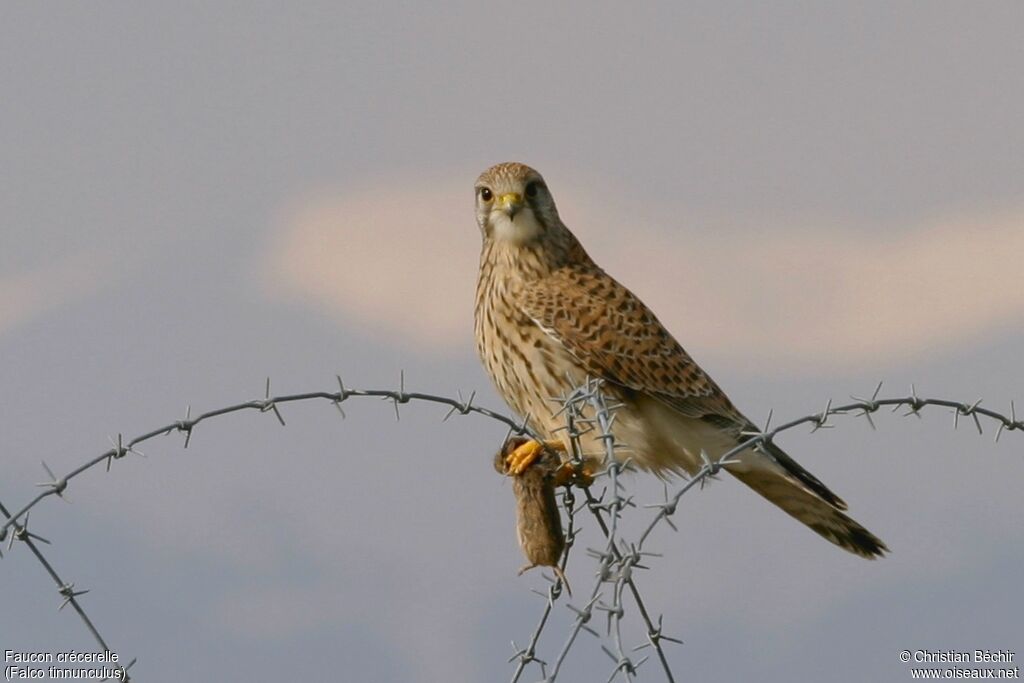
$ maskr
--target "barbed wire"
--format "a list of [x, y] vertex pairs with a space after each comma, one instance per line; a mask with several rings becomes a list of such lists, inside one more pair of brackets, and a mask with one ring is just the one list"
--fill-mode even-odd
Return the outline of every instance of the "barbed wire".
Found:
[[[551, 674], [544, 681], [554, 681], [581, 629], [600, 637], [595, 630], [586, 627], [595, 608], [607, 614], [607, 634], [611, 639], [610, 647], [602, 643], [601, 649], [616, 663], [608, 682], [614, 680], [620, 673], [629, 681], [648, 657], [634, 663], [623, 647], [621, 627], [625, 612], [622, 600], [623, 589], [629, 588], [650, 636], [647, 644], [655, 648], [667, 680], [675, 682], [660, 640], [681, 641], [661, 635], [661, 617], [657, 627], [653, 624], [632, 574], [633, 568], [639, 566], [640, 553], [619, 545], [618, 524], [625, 507], [636, 507], [630, 498], [623, 495], [624, 489], [618, 477], [629, 464], [629, 459], [621, 461], [616, 452], [622, 445], [616, 442], [612, 429], [617, 406], [609, 406], [600, 388], [602, 382], [588, 379], [586, 383], [569, 394], [558, 399], [563, 405], [571, 448], [571, 460], [578, 466], [585, 462], [580, 440], [586, 433], [599, 430], [596, 438], [604, 447], [603, 460], [604, 471], [597, 474], [608, 478], [608, 488], [596, 499], [586, 486], [587, 509], [592, 512], [607, 543], [603, 550], [588, 549], [588, 554], [598, 562], [595, 583], [588, 601], [583, 608], [570, 608], [577, 614], [570, 634], [558, 654]], [[601, 589], [603, 583], [612, 583], [611, 601], [603, 601]], [[592, 410], [593, 417], [587, 417], [587, 406]], [[518, 680], [518, 670], [512, 681]]]
[[[583, 606], [565, 605], [575, 615], [569, 634], [550, 665], [537, 654], [538, 643], [563, 592], [562, 580], [552, 579], [540, 617], [524, 648], [514, 643], [512, 683], [517, 683], [531, 663], [538, 666], [544, 683], [555, 682], [581, 631], [605, 641], [599, 646], [615, 663], [607, 683], [619, 677], [631, 682], [650, 655], [636, 660], [629, 654], [652, 647], [667, 682], [675, 683], [663, 642], [682, 643], [664, 633], [663, 614], [654, 619], [642, 596], [633, 570], [646, 568], [642, 559], [656, 555], [643, 549], [651, 534], [662, 522], [676, 530], [671, 519], [682, 496], [716, 474], [740, 452], [768, 444], [780, 433], [811, 423], [813, 432], [835, 426], [828, 420], [836, 416], [864, 417], [874, 430], [872, 415], [884, 407], [908, 409], [904, 416], [918, 416], [926, 407], [944, 407], [952, 410], [954, 429], [962, 416], [971, 418], [980, 435], [984, 433], [981, 417], [998, 424], [994, 438], [997, 442], [1004, 431], [1024, 430], [1024, 420], [1017, 419], [1013, 401], [1008, 415], [981, 406], [981, 399], [971, 403], [945, 399], [919, 397], [913, 385], [909, 397], [879, 398], [882, 382], [877, 385], [870, 398], [851, 397], [852, 403], [834, 407], [830, 399], [822, 410], [771, 428], [771, 412], [763, 429], [743, 433], [748, 439], [715, 459], [702, 452], [703, 466], [671, 494], [666, 486], [663, 502], [642, 507], [657, 510], [634, 543], [622, 538], [620, 524], [624, 510], [638, 507], [618, 479], [624, 470], [632, 468], [631, 460], [619, 452], [627, 446], [616, 442], [613, 427], [618, 406], [607, 402], [600, 380], [588, 380], [565, 395], [552, 399], [561, 406], [555, 411], [564, 418], [569, 447], [568, 459], [578, 467], [585, 463], [580, 439], [589, 433], [603, 445], [602, 468], [593, 479], [607, 482], [601, 495], [594, 496], [592, 486], [580, 486], [585, 500], [578, 507], [572, 487], [566, 487], [561, 498], [567, 520], [565, 548], [559, 566], [564, 571], [580, 530], [578, 515], [584, 509], [591, 513], [605, 540], [603, 549], [587, 548], [587, 553], [597, 564], [594, 583]], [[45, 462], [41, 463], [50, 480], [37, 484], [42, 490], [13, 514], [0, 502], [0, 544], [10, 535], [8, 552], [16, 539], [25, 544], [58, 586], [62, 609], [70, 604], [94, 639], [106, 651], [113, 652], [78, 599], [87, 592], [62, 579], [38, 546], [51, 542], [27, 529], [30, 512], [49, 496], [63, 497], [72, 480], [103, 462], [107, 470], [130, 453], [144, 455], [136, 446], [152, 439], [176, 433], [184, 435], [183, 448], [188, 448], [197, 425], [212, 419], [244, 411], [270, 412], [283, 427], [286, 423], [279, 405], [315, 401], [329, 401], [344, 418], [343, 403], [352, 398], [376, 398], [393, 403], [396, 418], [400, 418], [400, 406], [414, 401], [448, 406], [443, 422], [455, 415], [479, 415], [506, 425], [506, 440], [514, 435], [543, 440], [531, 427], [529, 415], [521, 421], [474, 403], [475, 391], [467, 398], [406, 391], [403, 372], [398, 389], [348, 389], [337, 375], [337, 390], [271, 396], [271, 379], [266, 379], [264, 397], [204, 412], [194, 417], [188, 405], [184, 418], [126, 440], [118, 433], [110, 448], [58, 478]], [[628, 592], [645, 628], [646, 641], [630, 649], [624, 643], [622, 628], [627, 612], [623, 597]], [[589, 625], [596, 609], [606, 615], [605, 637]], [[117, 668], [117, 677], [128, 682], [134, 660]]]
[[[642, 558], [658, 556], [644, 550], [644, 544], [661, 522], [676, 530], [671, 520], [682, 496], [716, 474], [742, 451], [768, 444], [778, 434], [806, 424], [812, 424], [812, 432], [834, 427], [828, 420], [836, 415], [862, 417], [875, 429], [872, 415], [884, 407], [909, 409], [903, 417], [920, 416], [925, 407], [944, 407], [952, 410], [954, 430], [962, 417], [971, 417], [980, 435], [984, 433], [980, 417], [998, 423], [994, 439], [997, 443], [1004, 431], [1024, 430], [1024, 421], [1016, 419], [1015, 404], [1011, 401], [1008, 415], [981, 406], [981, 398], [971, 403], [945, 399], [919, 397], [913, 384], [909, 397], [879, 398], [882, 382], [877, 384], [869, 399], [851, 396], [853, 403], [837, 406], [829, 399], [822, 411], [806, 415], [772, 428], [770, 411], [764, 429], [742, 433], [749, 438], [714, 459], [705, 452], [700, 453], [704, 464], [672, 495], [666, 486], [663, 502], [643, 507], [657, 509], [656, 513], [635, 543], [617, 537], [616, 521], [624, 508], [634, 506], [631, 497], [624, 496], [617, 476], [631, 464], [629, 459], [616, 456], [616, 449], [626, 445], [616, 443], [612, 428], [618, 406], [606, 404], [600, 381], [589, 381], [560, 400], [565, 404], [566, 424], [572, 445], [572, 458], [577, 461], [582, 457], [579, 448], [580, 437], [588, 431], [599, 430], [595, 437], [604, 444], [606, 470], [597, 476], [607, 476], [609, 481], [602, 498], [595, 498], [586, 488], [587, 503], [608, 543], [604, 551], [588, 550], [598, 562], [597, 580], [589, 601], [581, 608], [567, 606], [577, 615], [569, 637], [559, 652], [550, 676], [542, 665], [543, 683], [554, 683], [559, 672], [559, 668], [581, 629], [600, 638], [600, 634], [586, 626], [595, 608], [608, 613], [608, 633], [612, 640], [612, 649], [602, 643], [602, 648], [616, 664], [607, 681], [611, 682], [621, 674], [628, 682], [647, 658], [635, 662], [624, 652], [620, 627], [624, 616], [623, 587], [628, 587], [647, 630], [647, 641], [632, 649], [654, 648], [666, 680], [673, 683], [675, 679], [662, 646], [663, 641], [682, 643], [679, 639], [664, 635], [662, 614], [658, 616], [656, 625], [644, 603], [633, 575], [633, 569], [648, 569], [640, 563]], [[543, 663], [536, 655], [535, 647], [546, 624], [550, 603], [557, 599], [556, 586], [549, 589], [549, 603], [530, 638], [531, 648], [517, 652], [519, 664], [511, 682], [516, 683], [529, 662]], [[611, 603], [602, 603], [600, 589], [603, 583], [612, 583]], [[612, 524], [606, 524], [602, 517], [603, 510], [612, 514]], [[590, 417], [582, 416], [585, 404], [593, 410]], [[606, 493], [609, 501], [601, 502]]]
[[[58, 592], [63, 598], [59, 606], [58, 611], [69, 605], [74, 609], [95, 641], [107, 652], [113, 652], [82, 607], [78, 597], [89, 592], [88, 590], [76, 590], [75, 584], [63, 580], [38, 546], [37, 542], [49, 545], [50, 541], [28, 530], [28, 512], [25, 521], [21, 525], [14, 523], [8, 550], [12, 549], [14, 540], [22, 541], [58, 586]], [[136, 663], [134, 659], [126, 665], [117, 664], [117, 680], [130, 681], [129, 669]], [[10, 520], [9, 511], [0, 502], [0, 513]], [[0, 544], [4, 539], [9, 529], [6, 525], [0, 535]], [[111, 679], [107, 678], [100, 679], [106, 681]]]
[[[519, 421], [495, 411], [474, 404], [475, 391], [465, 400], [460, 392], [457, 398], [405, 390], [404, 373], [401, 373], [398, 389], [354, 389], [346, 387], [340, 376], [336, 376], [338, 391], [320, 391], [271, 397], [271, 381], [267, 378], [263, 398], [247, 401], [208, 411], [193, 417], [190, 405], [186, 407], [184, 418], [126, 440], [120, 432], [111, 441], [113, 447], [97, 455], [60, 477], [56, 477], [45, 461], [41, 464], [49, 477], [48, 481], [37, 484], [42, 490], [13, 514], [0, 502], [0, 514], [4, 515], [0, 528], [0, 544], [9, 537], [8, 551], [16, 540], [23, 542], [57, 584], [62, 600], [59, 609], [71, 605], [95, 641], [106, 651], [113, 652], [78, 598], [89, 590], [75, 590], [75, 584], [63, 580], [42, 552], [37, 542], [51, 544], [48, 540], [27, 530], [30, 512], [45, 499], [54, 496], [63, 498], [72, 480], [104, 462], [108, 473], [112, 465], [130, 454], [145, 455], [137, 446], [158, 437], [177, 433], [184, 434], [183, 448], [188, 448], [194, 431], [200, 423], [216, 418], [245, 411], [270, 412], [283, 427], [286, 423], [278, 405], [314, 401], [326, 401], [334, 405], [343, 418], [345, 414], [342, 404], [352, 398], [378, 398], [393, 403], [396, 417], [400, 417], [400, 405], [416, 401], [440, 404], [449, 408], [441, 421], [446, 421], [454, 415], [480, 415], [507, 425], [509, 433], [535, 437], [524, 421]], [[134, 658], [128, 665], [119, 666], [120, 680], [130, 681], [129, 668], [137, 662]]]

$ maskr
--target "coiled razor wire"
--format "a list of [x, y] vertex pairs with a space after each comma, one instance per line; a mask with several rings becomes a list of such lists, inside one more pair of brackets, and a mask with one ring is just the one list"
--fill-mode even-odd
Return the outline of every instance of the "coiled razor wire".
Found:
[[[808, 423], [813, 431], [834, 427], [830, 420], [837, 416], [862, 417], [875, 429], [873, 415], [883, 408], [906, 409], [904, 416], [919, 416], [926, 407], [944, 407], [952, 411], [954, 429], [963, 417], [971, 419], [979, 434], [983, 434], [982, 418], [996, 424], [995, 441], [1006, 431], [1024, 430], [1024, 421], [1017, 418], [1013, 401], [1007, 414], [981, 406], [981, 399], [971, 402], [919, 397], [914, 387], [906, 397], [880, 398], [881, 382], [868, 399], [851, 396], [853, 402], [835, 407], [830, 399], [822, 410], [771, 428], [771, 412], [763, 429], [744, 433], [745, 441], [715, 459], [702, 452], [703, 466], [671, 494], [666, 487], [664, 501], [642, 507], [656, 511], [635, 543], [620, 538], [619, 523], [626, 508], [638, 508], [618, 478], [631, 462], [617, 454], [626, 446], [615, 442], [612, 428], [618, 406], [607, 403], [599, 380], [589, 380], [565, 395], [557, 398], [571, 447], [569, 458], [579, 465], [584, 461], [580, 437], [591, 432], [604, 445], [603, 470], [594, 478], [607, 480], [603, 494], [596, 497], [588, 486], [582, 489], [584, 501], [577, 507], [575, 493], [567, 486], [562, 499], [567, 521], [565, 550], [559, 566], [564, 570], [580, 528], [577, 518], [583, 508], [590, 512], [606, 540], [603, 548], [586, 550], [597, 563], [595, 582], [582, 606], [564, 605], [575, 615], [568, 636], [550, 664], [537, 655], [537, 644], [564, 589], [560, 581], [552, 580], [541, 615], [525, 646], [514, 645], [512, 683], [517, 683], [531, 664], [538, 666], [544, 683], [554, 683], [581, 631], [596, 637], [614, 665], [607, 680], [635, 680], [638, 669], [652, 658], [648, 655], [637, 659], [636, 653], [650, 647], [667, 681], [675, 681], [663, 644], [683, 642], [664, 633], [662, 614], [655, 619], [642, 598], [633, 570], [647, 568], [640, 562], [655, 554], [643, 549], [652, 532], [663, 522], [675, 530], [672, 520], [681, 497], [732, 462], [731, 458], [747, 449], [769, 443], [780, 433]], [[271, 396], [271, 380], [266, 380], [264, 397], [193, 415], [189, 405], [184, 418], [127, 440], [120, 433], [112, 442], [112, 447], [58, 478], [44, 461], [42, 465], [50, 479], [37, 485], [43, 489], [13, 514], [0, 502], [0, 543], [7, 539], [9, 552], [16, 540], [24, 544], [56, 583], [61, 600], [58, 609], [71, 606], [100, 648], [114, 652], [87, 614], [80, 597], [88, 592], [63, 579], [39, 547], [51, 542], [29, 530], [30, 511], [48, 497], [62, 497], [71, 480], [102, 463], [108, 472], [113, 464], [129, 454], [142, 454], [136, 446], [157, 437], [178, 433], [184, 435], [183, 447], [188, 448], [195, 428], [204, 421], [243, 411], [271, 412], [282, 426], [286, 424], [279, 405], [323, 400], [333, 404], [344, 418], [343, 402], [355, 397], [374, 397], [393, 403], [396, 417], [400, 417], [399, 405], [417, 401], [448, 406], [444, 421], [455, 415], [477, 414], [508, 426], [508, 434], [541, 439], [530, 427], [529, 416], [519, 421], [499, 412], [474, 404], [475, 392], [466, 399], [405, 390], [404, 372], [398, 389], [348, 389], [338, 375], [337, 390]], [[623, 596], [628, 593], [646, 631], [646, 641], [629, 649], [624, 643], [621, 626], [628, 613]], [[596, 611], [607, 615], [604, 637], [589, 624]], [[126, 665], [118, 664], [116, 679], [130, 681], [129, 669], [137, 662], [134, 658]]]

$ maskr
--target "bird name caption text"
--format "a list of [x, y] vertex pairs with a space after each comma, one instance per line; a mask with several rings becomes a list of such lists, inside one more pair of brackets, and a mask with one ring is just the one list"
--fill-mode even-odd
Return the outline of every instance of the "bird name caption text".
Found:
[[116, 653], [109, 651], [83, 651], [73, 650], [56, 652], [44, 651], [25, 651], [6, 649], [4, 653], [4, 673], [6, 681], [39, 680], [124, 680], [124, 671], [119, 664], [119, 658]]

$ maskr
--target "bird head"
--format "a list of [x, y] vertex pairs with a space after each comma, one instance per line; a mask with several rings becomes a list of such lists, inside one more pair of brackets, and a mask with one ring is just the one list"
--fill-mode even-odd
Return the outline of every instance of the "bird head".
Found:
[[505, 162], [491, 167], [480, 175], [475, 186], [477, 221], [485, 239], [507, 242], [516, 246], [523, 246], [559, 229], [561, 224], [554, 201], [541, 175], [533, 169], [521, 163]]

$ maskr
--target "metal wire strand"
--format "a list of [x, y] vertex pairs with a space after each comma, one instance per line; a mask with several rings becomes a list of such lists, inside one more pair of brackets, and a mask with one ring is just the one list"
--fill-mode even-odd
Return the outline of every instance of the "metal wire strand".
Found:
[[[650, 647], [666, 681], [675, 681], [663, 643], [683, 641], [664, 634], [662, 614], [655, 619], [642, 596], [634, 569], [646, 569], [640, 562], [654, 554], [644, 548], [653, 531], [663, 523], [675, 529], [672, 520], [681, 497], [714, 475], [740, 451], [769, 442], [781, 433], [808, 424], [813, 431], [834, 427], [830, 419], [837, 416], [862, 417], [874, 428], [872, 416], [884, 407], [918, 417], [925, 408], [944, 407], [952, 411], [954, 429], [962, 418], [970, 418], [979, 434], [983, 434], [983, 419], [996, 427], [995, 441], [1006, 431], [1024, 430], [1011, 401], [1008, 415], [982, 406], [980, 399], [971, 402], [919, 397], [913, 386], [909, 397], [879, 398], [881, 382], [868, 399], [851, 396], [851, 403], [834, 407], [830, 399], [821, 411], [751, 433], [743, 443], [713, 460], [703, 453], [704, 465], [673, 493], [666, 488], [663, 502], [642, 506], [655, 512], [635, 542], [621, 538], [620, 523], [627, 511], [639, 510], [618, 477], [631, 464], [618, 453], [625, 445], [616, 442], [612, 431], [617, 407], [608, 403], [598, 380], [588, 380], [557, 400], [555, 413], [562, 416], [571, 447], [569, 457], [578, 464], [583, 463], [582, 435], [593, 434], [603, 446], [603, 469], [597, 476], [605, 492], [596, 496], [590, 487], [583, 488], [583, 504], [576, 506], [576, 496], [569, 487], [563, 494], [567, 539], [560, 567], [565, 570], [581, 529], [580, 512], [587, 510], [604, 537], [604, 547], [586, 550], [595, 567], [595, 579], [585, 603], [564, 605], [575, 615], [566, 638], [549, 662], [538, 657], [538, 645], [564, 589], [560, 581], [551, 581], [538, 623], [522, 648], [514, 645], [512, 683], [517, 683], [531, 665], [538, 667], [544, 683], [557, 681], [581, 632], [596, 637], [613, 664], [608, 680], [635, 680], [638, 670], [650, 657], [637, 658], [636, 652]], [[59, 610], [70, 605], [97, 644], [106, 651], [113, 652], [78, 598], [88, 592], [61, 578], [39, 546], [51, 543], [28, 529], [30, 511], [49, 497], [64, 497], [71, 481], [101, 463], [107, 469], [130, 454], [143, 455], [137, 446], [152, 439], [177, 433], [184, 435], [183, 448], [187, 448], [197, 427], [203, 422], [244, 411], [271, 413], [283, 427], [286, 423], [280, 405], [328, 401], [345, 417], [342, 404], [354, 398], [376, 398], [392, 403], [397, 419], [401, 416], [398, 406], [414, 402], [439, 404], [448, 408], [443, 421], [455, 415], [478, 415], [505, 425], [509, 434], [542, 440], [531, 428], [529, 415], [521, 421], [474, 403], [475, 392], [467, 398], [406, 391], [403, 372], [398, 389], [349, 389], [338, 376], [336, 390], [272, 396], [268, 377], [262, 397], [194, 415], [189, 405], [183, 418], [126, 440], [121, 433], [111, 440], [112, 448], [87, 459], [83, 464], [57, 478], [44, 461], [43, 466], [49, 479], [37, 485], [41, 490], [13, 514], [0, 502], [0, 545], [6, 540], [9, 552], [16, 540], [24, 544], [54, 581], [62, 598]], [[630, 649], [624, 641], [623, 626], [634, 608], [645, 630], [646, 640]], [[604, 633], [589, 625], [597, 612], [605, 616]], [[128, 681], [133, 661], [118, 667], [120, 680]]]

